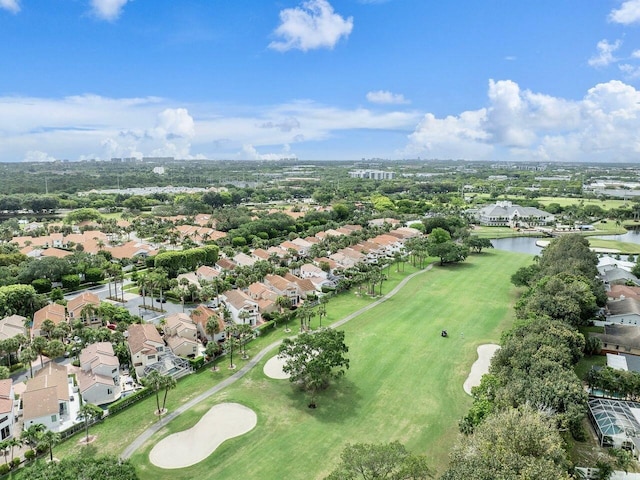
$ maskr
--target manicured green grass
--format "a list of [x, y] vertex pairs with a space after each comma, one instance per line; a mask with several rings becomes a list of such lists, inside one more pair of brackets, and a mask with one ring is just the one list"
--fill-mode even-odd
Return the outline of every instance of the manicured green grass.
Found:
[[589, 242], [590, 246], [596, 248], [603, 248], [616, 250], [616, 253], [625, 254], [640, 254], [640, 244], [611, 240], [599, 239], [590, 237]]
[[574, 366], [574, 370], [576, 374], [580, 379], [584, 381], [588, 372], [590, 371], [593, 366], [606, 366], [607, 361], [606, 356], [602, 355], [595, 355], [591, 356], [585, 356]]
[[540, 236], [540, 233], [532, 233], [520, 231], [509, 227], [500, 227], [480, 226], [476, 226], [471, 232], [472, 235], [476, 235], [481, 238], [488, 238], [492, 239], [516, 237], [531, 236]]
[[[333, 468], [346, 442], [383, 442], [399, 440], [414, 452], [426, 454], [435, 470], [441, 472], [446, 466], [449, 452], [457, 437], [457, 423], [472, 403], [461, 387], [476, 357], [476, 347], [480, 344], [499, 341], [500, 333], [511, 325], [516, 291], [509, 283], [510, 276], [518, 268], [531, 262], [531, 256], [492, 251], [468, 258], [465, 264], [435, 268], [416, 277], [393, 298], [344, 325], [352, 365], [346, 376], [318, 397], [318, 409], [307, 409], [307, 398], [287, 381], [267, 379], [262, 370], [263, 362], [240, 381], [174, 420], [132, 457], [141, 479], [162, 478], [180, 479], [203, 478], [230, 479], [322, 478]], [[226, 441], [205, 461], [186, 469], [164, 470], [149, 464], [148, 454], [153, 445], [165, 435], [192, 427], [211, 406], [224, 401], [235, 401], [254, 409], [258, 416], [258, 426], [246, 435]], [[329, 310], [331, 318], [347, 305], [358, 304], [365, 300], [352, 293], [331, 301]], [[442, 329], [448, 329], [449, 339], [439, 336]], [[145, 411], [147, 416], [153, 407], [149, 404]]]
[[[132, 441], [156, 420], [152, 413], [155, 408], [155, 397], [150, 397], [111, 418], [107, 418], [103, 423], [91, 428], [91, 433], [97, 435], [97, 440], [92, 443], [99, 451], [120, 454], [126, 447]], [[177, 388], [171, 391], [168, 397], [167, 404], [169, 411], [175, 410], [179, 405], [200, 394], [234, 373], [227, 369], [228, 361], [227, 357], [220, 357], [216, 363], [220, 366], [218, 372], [214, 373], [207, 369], [179, 380]], [[365, 295], [361, 296], [348, 292], [331, 298], [327, 306], [327, 315], [323, 320], [323, 325], [328, 325], [371, 303], [376, 300]], [[297, 330], [297, 324], [295, 320], [288, 325], [293, 333], [285, 333], [283, 324], [274, 330], [269, 330], [247, 345], [247, 353], [252, 356], [273, 342], [294, 334]], [[388, 271], [389, 280], [383, 283], [383, 294], [393, 288], [407, 275], [417, 270], [408, 263], [404, 265], [404, 272], [396, 272], [396, 267], [392, 265]], [[76, 442], [82, 438], [82, 434], [78, 434], [56, 448], [55, 453], [57, 457], [61, 458], [72, 453], [79, 453], [82, 447]], [[245, 363], [238, 355], [234, 355], [234, 362], [240, 369]], [[314, 316], [312, 327], [317, 327], [319, 320]]]

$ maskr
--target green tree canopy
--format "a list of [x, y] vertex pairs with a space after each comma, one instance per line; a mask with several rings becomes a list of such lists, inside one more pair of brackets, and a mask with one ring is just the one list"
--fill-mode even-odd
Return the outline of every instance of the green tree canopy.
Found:
[[386, 444], [347, 444], [341, 455], [341, 462], [337, 467], [325, 480], [419, 480], [433, 478], [425, 457], [411, 454], [401, 443], [396, 441]]
[[302, 333], [294, 338], [286, 338], [280, 346], [279, 355], [286, 360], [282, 370], [290, 375], [290, 381], [298, 384], [311, 395], [311, 406], [315, 406], [315, 398], [318, 391], [327, 387], [331, 379], [336, 379], [344, 375], [349, 367], [349, 359], [344, 356], [349, 351], [344, 342], [345, 332], [332, 329], [325, 328], [313, 333]]

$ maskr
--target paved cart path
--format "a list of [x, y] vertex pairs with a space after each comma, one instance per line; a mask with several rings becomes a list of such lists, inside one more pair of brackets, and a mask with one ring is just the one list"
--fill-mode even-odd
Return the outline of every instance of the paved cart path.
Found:
[[[210, 397], [218, 393], [225, 388], [231, 385], [244, 376], [266, 356], [271, 351], [282, 343], [282, 340], [278, 340], [265, 347], [240, 369], [232, 375], [196, 397], [182, 405], [172, 412], [162, 418], [156, 423], [140, 434], [122, 453], [121, 458], [127, 459], [156, 433], [167, 424], [181, 414]], [[403, 279], [396, 287], [376, 301], [337, 321], [330, 325], [330, 328], [336, 328], [341, 326], [365, 312], [379, 305], [395, 295], [414, 277], [431, 269], [434, 264], [430, 264], [424, 269], [414, 273]]]

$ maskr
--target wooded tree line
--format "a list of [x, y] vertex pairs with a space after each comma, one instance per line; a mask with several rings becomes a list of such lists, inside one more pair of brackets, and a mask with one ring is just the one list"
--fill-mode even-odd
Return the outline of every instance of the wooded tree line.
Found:
[[459, 424], [464, 437], [452, 455], [451, 466], [443, 478], [449, 480], [472, 478], [568, 478], [567, 472], [572, 466], [567, 463], [560, 432], [567, 431], [577, 439], [585, 438], [582, 422], [586, 412], [587, 396], [573, 367], [583, 355], [586, 340], [576, 327], [586, 323], [606, 300], [602, 284], [590, 280], [596, 277], [597, 256], [589, 249], [588, 240], [578, 235], [567, 235], [552, 241], [533, 266], [523, 268], [513, 276], [513, 283], [529, 287], [516, 306], [517, 322], [513, 329], [503, 334], [502, 347], [493, 358], [489, 373], [483, 377], [481, 384], [472, 390], [473, 406]]

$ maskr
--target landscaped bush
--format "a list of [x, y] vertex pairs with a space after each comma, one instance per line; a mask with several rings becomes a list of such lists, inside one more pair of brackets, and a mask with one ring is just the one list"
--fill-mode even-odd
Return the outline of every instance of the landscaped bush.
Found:
[[73, 290], [77, 289], [80, 285], [80, 279], [77, 274], [71, 274], [69, 275], [64, 275], [62, 278], [62, 284], [64, 288], [69, 290]]
[[45, 278], [39, 278], [32, 281], [31, 285], [33, 286], [37, 293], [42, 294], [51, 292], [52, 287], [52, 283], [49, 279]]
[[189, 363], [191, 367], [193, 370], [197, 370], [201, 368], [204, 365], [205, 359], [203, 356], [201, 356], [191, 359], [189, 359]]
[[265, 333], [274, 329], [276, 324], [275, 320], [270, 320], [259, 326], [255, 329], [255, 331], [257, 335], [261, 335]]
[[134, 393], [111, 404], [108, 409], [109, 415], [113, 415], [125, 409], [131, 405], [151, 395], [153, 393], [152, 389], [144, 388]]
[[11, 464], [12, 468], [16, 468], [20, 465], [21, 461], [22, 460], [18, 457], [15, 457], [11, 462]]
[[24, 451], [24, 456], [26, 461], [30, 461], [34, 459], [36, 455], [35, 451], [31, 449]]
[[11, 467], [7, 464], [0, 464], [0, 475], [4, 475], [8, 473], [9, 472]]
[[21, 363], [14, 363], [16, 364], [12, 364], [10, 368], [10, 371], [13, 372], [24, 368], [24, 365]]

